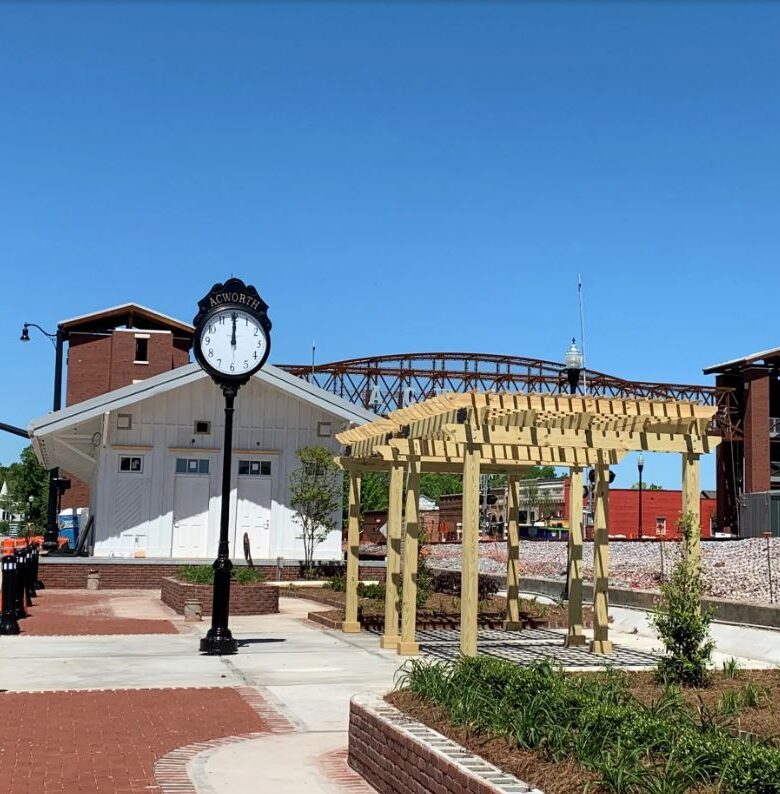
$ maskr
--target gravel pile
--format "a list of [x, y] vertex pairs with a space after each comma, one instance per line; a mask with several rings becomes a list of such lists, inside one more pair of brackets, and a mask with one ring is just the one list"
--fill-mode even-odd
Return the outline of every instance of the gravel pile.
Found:
[[[735, 541], [702, 541], [703, 572], [708, 593], [713, 596], [770, 603], [770, 595], [766, 543], [764, 539], [747, 539]], [[667, 576], [680, 554], [679, 543], [610, 541], [610, 583], [620, 586], [643, 589], [657, 589], [662, 579], [662, 570]], [[521, 541], [520, 560], [522, 575], [532, 577], [564, 578], [566, 570], [566, 544], [561, 542]], [[453, 570], [460, 570], [461, 544], [432, 544], [428, 546], [430, 567]], [[480, 571], [487, 573], [506, 574], [506, 545], [502, 543], [480, 543]], [[780, 571], [780, 538], [770, 540], [771, 563], [775, 603], [780, 601], [778, 590]], [[592, 582], [593, 568], [593, 543], [586, 542], [583, 548], [584, 578]]]

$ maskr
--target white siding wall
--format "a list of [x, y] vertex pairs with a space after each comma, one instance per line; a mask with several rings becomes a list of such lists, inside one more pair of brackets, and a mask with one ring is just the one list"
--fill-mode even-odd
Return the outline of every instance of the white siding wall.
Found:
[[[168, 557], [171, 553], [175, 463], [177, 457], [207, 457], [210, 461], [210, 490], [208, 530], [205, 558], [212, 559], [216, 554], [219, 531], [219, 500], [221, 485], [222, 440], [224, 429], [224, 401], [221, 391], [208, 378], [148, 399], [120, 412], [132, 414], [132, 428], [118, 431], [115, 413], [110, 416], [108, 442], [101, 450], [95, 504], [96, 556], [130, 556], [141, 552], [147, 557]], [[303, 446], [320, 445], [337, 452], [340, 447], [334, 438], [317, 438], [318, 421], [332, 422], [332, 435], [347, 425], [344, 420], [254, 379], [239, 391], [234, 419], [234, 450], [275, 451], [279, 454], [258, 456], [272, 461], [270, 557], [301, 558], [303, 553], [299, 527], [289, 504], [289, 476], [297, 465], [296, 450]], [[341, 557], [341, 532], [336, 530], [315, 550], [317, 559], [332, 559]], [[119, 473], [119, 455], [143, 455], [142, 475]], [[234, 454], [231, 522], [235, 518], [237, 461], [249, 454]], [[211, 421], [210, 435], [194, 435], [195, 420]], [[135, 488], [135, 501], [127, 493]], [[335, 516], [340, 527], [342, 514]], [[140, 485], [128, 484], [136, 478]], [[242, 555], [240, 541], [237, 556]]]

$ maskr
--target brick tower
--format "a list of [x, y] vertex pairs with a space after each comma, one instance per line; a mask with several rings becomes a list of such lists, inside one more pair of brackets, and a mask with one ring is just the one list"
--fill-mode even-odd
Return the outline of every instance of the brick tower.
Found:
[[[192, 345], [193, 326], [136, 304], [126, 304], [63, 321], [58, 325], [68, 341], [66, 403], [69, 406], [189, 363], [189, 351]], [[71, 476], [72, 487], [62, 497], [62, 508], [89, 506], [89, 485]]]

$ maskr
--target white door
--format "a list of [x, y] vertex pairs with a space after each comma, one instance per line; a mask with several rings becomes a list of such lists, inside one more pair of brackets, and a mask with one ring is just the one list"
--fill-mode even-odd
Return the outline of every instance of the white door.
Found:
[[246, 532], [249, 538], [251, 555], [254, 561], [270, 558], [271, 478], [251, 476], [238, 476], [234, 553], [235, 558], [243, 558], [244, 554], [243, 537]]
[[209, 476], [177, 474], [175, 478], [172, 543], [172, 558], [197, 558], [206, 556], [206, 539], [208, 519], [209, 491]]

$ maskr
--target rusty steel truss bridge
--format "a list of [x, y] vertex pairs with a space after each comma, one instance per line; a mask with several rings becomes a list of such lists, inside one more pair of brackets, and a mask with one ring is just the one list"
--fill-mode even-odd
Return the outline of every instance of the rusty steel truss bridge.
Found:
[[[567, 371], [562, 363], [501, 354], [444, 353], [416, 353], [360, 358], [315, 365], [277, 365], [282, 369], [345, 399], [382, 415], [399, 408], [444, 392], [491, 391], [519, 391], [541, 394], [569, 393]], [[578, 394], [599, 397], [680, 400], [719, 407], [712, 430], [730, 439], [741, 439], [742, 432], [733, 390], [711, 386], [630, 381], [585, 368], [580, 375]]]

